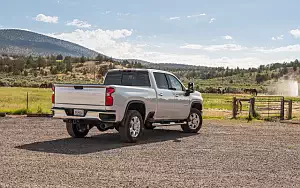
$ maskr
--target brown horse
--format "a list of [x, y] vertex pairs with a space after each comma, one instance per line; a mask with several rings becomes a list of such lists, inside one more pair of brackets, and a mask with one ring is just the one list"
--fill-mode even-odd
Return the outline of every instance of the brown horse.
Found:
[[251, 93], [249, 94], [253, 95], [257, 96], [258, 93], [256, 89], [244, 89], [245, 94], [246, 93]]

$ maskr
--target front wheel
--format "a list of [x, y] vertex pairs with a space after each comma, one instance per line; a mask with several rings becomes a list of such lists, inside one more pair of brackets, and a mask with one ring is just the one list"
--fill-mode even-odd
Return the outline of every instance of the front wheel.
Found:
[[66, 125], [67, 131], [71, 137], [76, 138], [81, 138], [85, 137], [88, 133], [89, 132], [89, 128], [88, 125], [84, 124], [78, 124], [70, 122], [67, 122]]
[[187, 118], [187, 123], [183, 125], [181, 125], [183, 132], [190, 133], [196, 133], [201, 129], [202, 125], [202, 114], [198, 109], [194, 108], [192, 108], [189, 115], [188, 120]]
[[119, 130], [120, 136], [122, 141], [127, 142], [132, 142], [130, 143], [136, 142], [142, 133], [143, 127], [143, 119], [141, 115], [138, 111], [134, 110], [129, 110], [126, 115], [125, 118], [124, 122], [120, 125]]

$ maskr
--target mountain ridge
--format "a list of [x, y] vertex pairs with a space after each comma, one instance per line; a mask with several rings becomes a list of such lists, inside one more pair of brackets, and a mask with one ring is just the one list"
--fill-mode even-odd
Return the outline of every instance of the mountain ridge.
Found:
[[28, 55], [39, 56], [58, 55], [60, 54], [64, 56], [73, 56], [77, 57], [81, 56], [90, 57], [90, 58], [95, 57], [101, 53], [97, 52], [77, 44], [67, 41], [58, 39], [31, 31], [16, 29], [0, 29], [0, 53], [4, 54], [30, 56]]

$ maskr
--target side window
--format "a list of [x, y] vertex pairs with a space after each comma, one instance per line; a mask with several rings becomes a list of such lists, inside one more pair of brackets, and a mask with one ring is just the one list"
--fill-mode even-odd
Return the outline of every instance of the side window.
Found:
[[129, 72], [123, 71], [114, 71], [112, 72], [108, 72], [105, 79], [104, 84], [107, 85], [115, 85], [134, 86], [142, 86], [149, 87], [151, 86], [148, 72], [144, 71], [133, 71]]
[[183, 89], [182, 85], [178, 80], [177, 78], [171, 75], [167, 74], [167, 77], [171, 85], [171, 89], [172, 88], [176, 89], [176, 91], [183, 91]]
[[136, 86], [146, 86], [150, 87], [151, 86], [149, 78], [149, 76], [148, 72], [142, 71], [138, 71], [137, 74]]
[[132, 72], [123, 72], [122, 79], [122, 85], [127, 86], [133, 86], [136, 80], [136, 74]]
[[112, 71], [114, 72], [108, 72], [105, 79], [104, 84], [105, 85], [121, 85], [122, 77], [122, 72]]
[[166, 77], [165, 74], [161, 73], [153, 73], [154, 75], [157, 86], [159, 89], [169, 89], [168, 82]]

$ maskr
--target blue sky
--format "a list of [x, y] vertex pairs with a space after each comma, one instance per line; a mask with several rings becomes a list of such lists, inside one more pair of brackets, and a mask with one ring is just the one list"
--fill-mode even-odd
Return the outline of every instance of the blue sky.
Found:
[[300, 46], [300, 18], [298, 9], [300, 2], [296, 0], [283, 1], [269, 0], [229, 0], [225, 1], [207, 0], [159, 0], [144, 1], [138, 0], [112, 0], [108, 1], [96, 0], [28, 0], [24, 1], [18, 0], [1, 0], [0, 23], [0, 28], [16, 28], [25, 29], [77, 43], [107, 55], [119, 58], [136, 58], [156, 62], [167, 62], [211, 66], [247, 67], [270, 63], [288, 61], [299, 58]]

